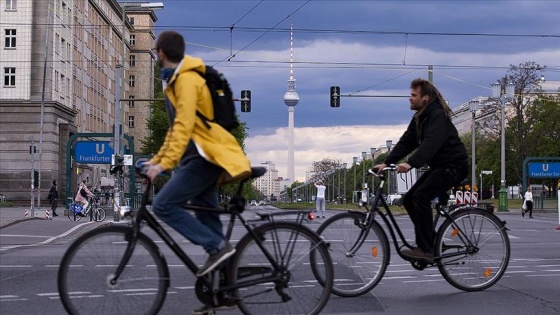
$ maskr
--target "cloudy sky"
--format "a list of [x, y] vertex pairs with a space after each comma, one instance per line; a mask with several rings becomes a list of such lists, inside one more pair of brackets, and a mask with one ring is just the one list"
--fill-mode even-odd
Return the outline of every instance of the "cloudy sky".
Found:
[[[540, 1], [321, 1], [214, 1], [162, 0], [166, 8], [157, 12], [156, 33], [172, 29], [183, 34], [187, 43], [187, 53], [199, 57], [225, 73], [236, 94], [245, 89], [252, 90], [252, 112], [239, 114], [248, 126], [249, 137], [246, 142], [246, 151], [254, 166], [266, 161], [275, 162], [280, 176], [287, 176], [287, 134], [288, 114], [283, 99], [289, 76], [290, 46], [290, 24], [294, 29], [294, 70], [300, 102], [295, 109], [295, 172], [297, 180], [304, 180], [306, 171], [312, 163], [329, 157], [351, 164], [352, 158], [373, 147], [381, 147], [389, 140], [398, 141], [412, 115], [407, 98], [391, 97], [359, 97], [364, 96], [409, 96], [409, 82], [417, 77], [428, 78], [428, 65], [434, 65], [433, 80], [453, 108], [479, 96], [489, 96], [491, 84], [505, 75], [510, 66], [532, 61], [548, 68], [543, 74], [547, 80], [560, 80], [560, 0]], [[329, 107], [329, 88], [334, 85], [340, 86], [343, 97], [339, 108]]]

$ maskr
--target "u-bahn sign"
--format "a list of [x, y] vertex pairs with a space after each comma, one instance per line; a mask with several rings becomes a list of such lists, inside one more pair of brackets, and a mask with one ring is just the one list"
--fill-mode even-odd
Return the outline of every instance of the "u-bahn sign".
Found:
[[75, 143], [74, 150], [74, 158], [77, 163], [86, 164], [111, 164], [111, 157], [114, 153], [113, 149], [110, 145], [110, 141], [80, 141]]
[[530, 162], [528, 165], [529, 177], [534, 178], [560, 178], [560, 162]]

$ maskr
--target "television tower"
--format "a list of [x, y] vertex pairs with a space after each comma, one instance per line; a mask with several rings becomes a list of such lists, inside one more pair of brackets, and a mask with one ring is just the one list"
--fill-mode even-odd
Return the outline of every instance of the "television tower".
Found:
[[299, 101], [299, 96], [295, 90], [296, 86], [296, 81], [294, 76], [293, 65], [293, 25], [291, 25], [290, 36], [290, 73], [288, 81], [288, 88], [284, 96], [284, 102], [288, 107], [288, 163], [287, 176], [290, 181], [293, 182], [295, 181], [294, 159], [294, 117], [295, 107]]

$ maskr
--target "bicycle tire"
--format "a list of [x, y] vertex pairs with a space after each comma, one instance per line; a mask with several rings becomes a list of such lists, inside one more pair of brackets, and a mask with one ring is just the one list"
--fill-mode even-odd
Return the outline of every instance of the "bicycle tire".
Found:
[[62, 259], [57, 276], [59, 296], [66, 311], [71, 315], [84, 314], [157, 314], [164, 302], [169, 284], [169, 273], [167, 265], [157, 246], [144, 233], [139, 233], [133, 252], [117, 283], [112, 285], [109, 281], [122, 259], [132, 233], [132, 227], [124, 226], [105, 226], [93, 230], [79, 237], [68, 249]]
[[[236, 253], [233, 257], [228, 267], [228, 282], [234, 285], [251, 280], [262, 281], [261, 283], [240, 288], [230, 293], [236, 299], [239, 309], [245, 314], [319, 314], [328, 301], [333, 281], [333, 269], [327, 245], [320, 239], [316, 233], [304, 226], [289, 222], [272, 222], [263, 224], [253, 230], [262, 244], [275, 259], [279, 265], [285, 280], [269, 281], [265, 282], [264, 277], [271, 276], [279, 273], [273, 267], [253, 237], [249, 234], [245, 235], [236, 246]], [[316, 272], [321, 272], [324, 280], [324, 285], [319, 284], [312, 271], [310, 261], [311, 253], [315, 254], [316, 265]], [[284, 301], [280, 293], [286, 294], [285, 298], [291, 298]]]
[[106, 217], [106, 213], [104, 209], [100, 207], [99, 207], [92, 210], [93, 212], [92, 214], [94, 221], [99, 222], [104, 221]]
[[[329, 251], [333, 262], [334, 274], [333, 294], [343, 297], [354, 297], [362, 295], [373, 289], [381, 280], [386, 270], [390, 260], [390, 249], [387, 237], [381, 226], [374, 220], [370, 229], [364, 239], [359, 240], [365, 233], [366, 214], [359, 212], [344, 212], [330, 218], [320, 225], [317, 232], [329, 245]], [[357, 242], [362, 243], [353, 256], [346, 255]]]
[[[478, 208], [468, 208], [459, 210], [451, 215], [452, 221], [446, 220], [438, 230], [435, 246], [435, 257], [459, 251], [469, 251], [463, 255], [444, 258], [436, 261], [440, 272], [447, 282], [459, 289], [465, 291], [482, 291], [492, 286], [502, 277], [506, 270], [510, 259], [510, 243], [504, 224], [494, 215], [485, 210]], [[456, 227], [460, 228], [476, 248], [471, 248], [463, 236]]]
[[81, 220], [82, 216], [79, 214], [75, 213], [75, 211], [70, 207], [68, 210], [68, 216], [69, 220], [73, 221], [77, 221]]

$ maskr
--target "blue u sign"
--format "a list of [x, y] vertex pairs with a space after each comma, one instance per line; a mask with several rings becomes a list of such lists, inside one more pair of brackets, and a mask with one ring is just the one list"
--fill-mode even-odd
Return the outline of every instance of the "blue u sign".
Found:
[[529, 177], [536, 178], [560, 178], [560, 162], [532, 162], [528, 164]]
[[110, 141], [80, 141], [75, 144], [74, 151], [74, 157], [77, 163], [86, 164], [111, 164], [111, 157], [114, 153], [113, 149], [110, 145]]

